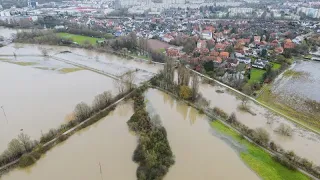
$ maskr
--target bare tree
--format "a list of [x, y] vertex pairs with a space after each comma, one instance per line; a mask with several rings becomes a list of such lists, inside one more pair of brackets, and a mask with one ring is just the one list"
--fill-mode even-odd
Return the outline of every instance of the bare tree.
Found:
[[199, 91], [199, 78], [196, 73], [193, 73], [192, 78], [192, 99], [195, 101], [198, 95]]
[[26, 152], [28, 152], [32, 149], [34, 144], [33, 143], [29, 136], [27, 134], [21, 133], [18, 135], [18, 139]]
[[279, 127], [274, 131], [281, 134], [281, 135], [288, 136], [292, 136], [293, 132], [292, 128], [288, 125], [286, 124], [281, 123]]
[[41, 48], [41, 52], [43, 56], [48, 56], [48, 50], [45, 48]]
[[181, 86], [188, 86], [189, 84], [190, 78], [190, 74], [188, 70], [184, 65], [180, 64], [179, 63], [178, 70], [178, 85]]
[[174, 83], [174, 63], [173, 59], [166, 58], [166, 63], [165, 63], [163, 72], [164, 78], [164, 88], [167, 89], [171, 89], [169, 88], [173, 87]]
[[77, 121], [83, 121], [89, 117], [90, 117], [90, 116], [92, 112], [92, 111], [91, 107], [86, 104], [87, 103], [82, 102], [77, 105], [76, 106], [74, 111], [75, 117]]
[[116, 79], [112, 82], [114, 82], [114, 86], [117, 88], [119, 93], [121, 94], [125, 92], [126, 88], [126, 84], [124, 82], [124, 77], [122, 76], [120, 77], [118, 78], [120, 79]]
[[105, 108], [109, 105], [112, 98], [112, 96], [111, 92], [107, 91], [108, 92], [105, 92], [96, 96], [95, 97], [92, 105], [92, 109], [95, 111], [98, 111]]
[[136, 78], [135, 73], [134, 71], [130, 71], [126, 73], [123, 78], [125, 85], [126, 83], [126, 88], [127, 90], [131, 90], [133, 89], [135, 84], [134, 85]]
[[24, 151], [23, 152], [23, 147], [19, 140], [18, 139], [14, 139], [10, 141], [8, 145], [8, 150], [13, 158], [14, 157], [15, 157], [19, 155], [22, 155]]

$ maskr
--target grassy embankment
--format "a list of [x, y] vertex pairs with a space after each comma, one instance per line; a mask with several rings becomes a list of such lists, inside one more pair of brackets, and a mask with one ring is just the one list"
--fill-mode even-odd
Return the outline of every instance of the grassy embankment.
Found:
[[101, 38], [97, 38], [86, 36], [78, 35], [67, 33], [57, 33], [60, 37], [65, 38], [71, 39], [75, 42], [81, 45], [83, 45], [86, 41], [90, 42], [91, 45], [96, 45], [97, 40], [102, 40]]
[[242, 137], [234, 131], [219, 121], [211, 121], [211, 127], [221, 133], [228, 135], [241, 144], [246, 147], [247, 151], [240, 152], [240, 156], [243, 161], [258, 175], [263, 179], [268, 180], [306, 180], [310, 178], [298, 171], [294, 171], [290, 170], [274, 160], [271, 155], [266, 152], [262, 149], [251, 143]]

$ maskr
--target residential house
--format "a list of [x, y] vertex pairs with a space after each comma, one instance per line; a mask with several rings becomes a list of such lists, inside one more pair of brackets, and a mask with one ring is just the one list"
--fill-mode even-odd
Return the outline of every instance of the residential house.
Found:
[[172, 57], [179, 57], [180, 55], [180, 50], [176, 48], [172, 47], [169, 47], [168, 49], [167, 47], [166, 54], [167, 52], [167, 56]]
[[169, 35], [170, 34], [165, 34], [162, 38], [162, 40], [168, 43], [172, 40], [174, 40], [173, 36]]
[[224, 51], [226, 47], [227, 46], [221, 43], [217, 43], [215, 47], [216, 50], [219, 51]]
[[292, 41], [291, 39], [288, 39], [284, 40], [284, 49], [292, 49], [296, 46], [295, 45]]
[[203, 30], [201, 33], [201, 35], [202, 39], [209, 40], [211, 40], [213, 36], [211, 35], [213, 34], [212, 31], [208, 30]]
[[255, 44], [259, 44], [261, 40], [261, 36], [254, 36], [254, 42]]
[[229, 58], [229, 52], [222, 52], [218, 55], [223, 59], [225, 59]]
[[268, 63], [268, 61], [259, 59], [255, 61], [252, 65], [252, 67], [253, 67], [261, 69], [265, 69], [265, 68]]
[[240, 63], [249, 64], [251, 63], [251, 59], [250, 58], [240, 57], [236, 59], [240, 62]]
[[283, 47], [279, 46], [281, 47], [276, 47], [274, 50], [275, 53], [278, 54], [282, 54], [284, 50]]

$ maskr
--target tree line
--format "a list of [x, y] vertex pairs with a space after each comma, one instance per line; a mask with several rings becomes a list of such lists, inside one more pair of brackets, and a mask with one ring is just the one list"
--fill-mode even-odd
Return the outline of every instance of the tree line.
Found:
[[159, 116], [150, 117], [147, 111], [142, 90], [136, 92], [135, 96], [133, 97], [134, 101], [134, 113], [130, 119], [127, 123], [130, 129], [131, 130], [136, 133], [139, 137], [138, 145], [134, 152], [133, 157], [133, 161], [139, 164], [136, 174], [138, 180], [155, 179], [159, 180], [163, 178], [169, 170], [170, 167], [175, 163], [174, 156], [171, 150], [167, 137], [167, 133], [165, 129], [161, 124]]

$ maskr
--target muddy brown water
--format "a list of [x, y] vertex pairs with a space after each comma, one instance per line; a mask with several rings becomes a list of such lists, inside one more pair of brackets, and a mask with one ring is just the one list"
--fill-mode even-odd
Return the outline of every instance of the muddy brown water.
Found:
[[3, 106], [7, 117], [6, 119], [1, 108], [0, 115], [0, 153], [4, 150], [11, 139], [16, 138], [19, 133], [23, 132], [31, 136], [31, 139], [38, 140], [42, 133], [46, 133], [52, 128], [56, 128], [66, 122], [66, 116], [73, 112], [75, 106], [82, 101], [91, 104], [95, 96], [105, 91], [109, 90], [116, 94], [116, 90], [113, 87], [113, 79], [85, 70], [66, 74], [50, 71], [37, 69], [27, 66], [21, 66], [0, 61], [0, 80], [1, 84], [0, 93], [0, 106]]
[[129, 132], [127, 122], [133, 113], [132, 102], [128, 102], [117, 106], [117, 108], [106, 117], [101, 120], [97, 123], [89, 127], [78, 132], [62, 143], [46, 153], [36, 164], [26, 169], [15, 169], [8, 174], [3, 176], [0, 180], [45, 180], [99, 180], [103, 179], [122, 180], [136, 179], [136, 173], [137, 165], [132, 160], [132, 155], [137, 145], [136, 136]]
[[[238, 111], [238, 106], [243, 102], [237, 98], [235, 94], [231, 92], [222, 87], [205, 84], [200, 84], [200, 91], [206, 99], [210, 100], [210, 107], [218, 107], [220, 108], [230, 115], [233, 111], [235, 113], [238, 120], [247, 126], [253, 129], [260, 127], [264, 128], [269, 132], [271, 136], [271, 140], [278, 144], [286, 150], [293, 150], [296, 154], [300, 156], [308, 159], [314, 162], [315, 164], [320, 165], [320, 158], [319, 154], [320, 144], [320, 136], [312, 132], [307, 131], [302, 128], [298, 127], [291, 122], [281, 117], [276, 115], [270, 111], [252, 102], [249, 102], [249, 105], [252, 111], [258, 115], [254, 116], [246, 112]], [[282, 123], [287, 124], [293, 128], [293, 136], [289, 137], [280, 135], [274, 131]], [[218, 93], [215, 91], [219, 89], [224, 91], [224, 93]]]
[[167, 131], [167, 136], [172, 150], [175, 156], [176, 163], [172, 166], [164, 179], [167, 180], [174, 180], [178, 179], [191, 180], [200, 179], [204, 180], [208, 179], [228, 179], [232, 180], [237, 179], [259, 179], [257, 175], [246, 166], [241, 160], [237, 153], [223, 141], [211, 134], [212, 130], [205, 116], [201, 115], [194, 109], [182, 103], [178, 102], [168, 95], [160, 91], [153, 89], [149, 89], [145, 94], [148, 103], [149, 109], [160, 116], [163, 125]]

